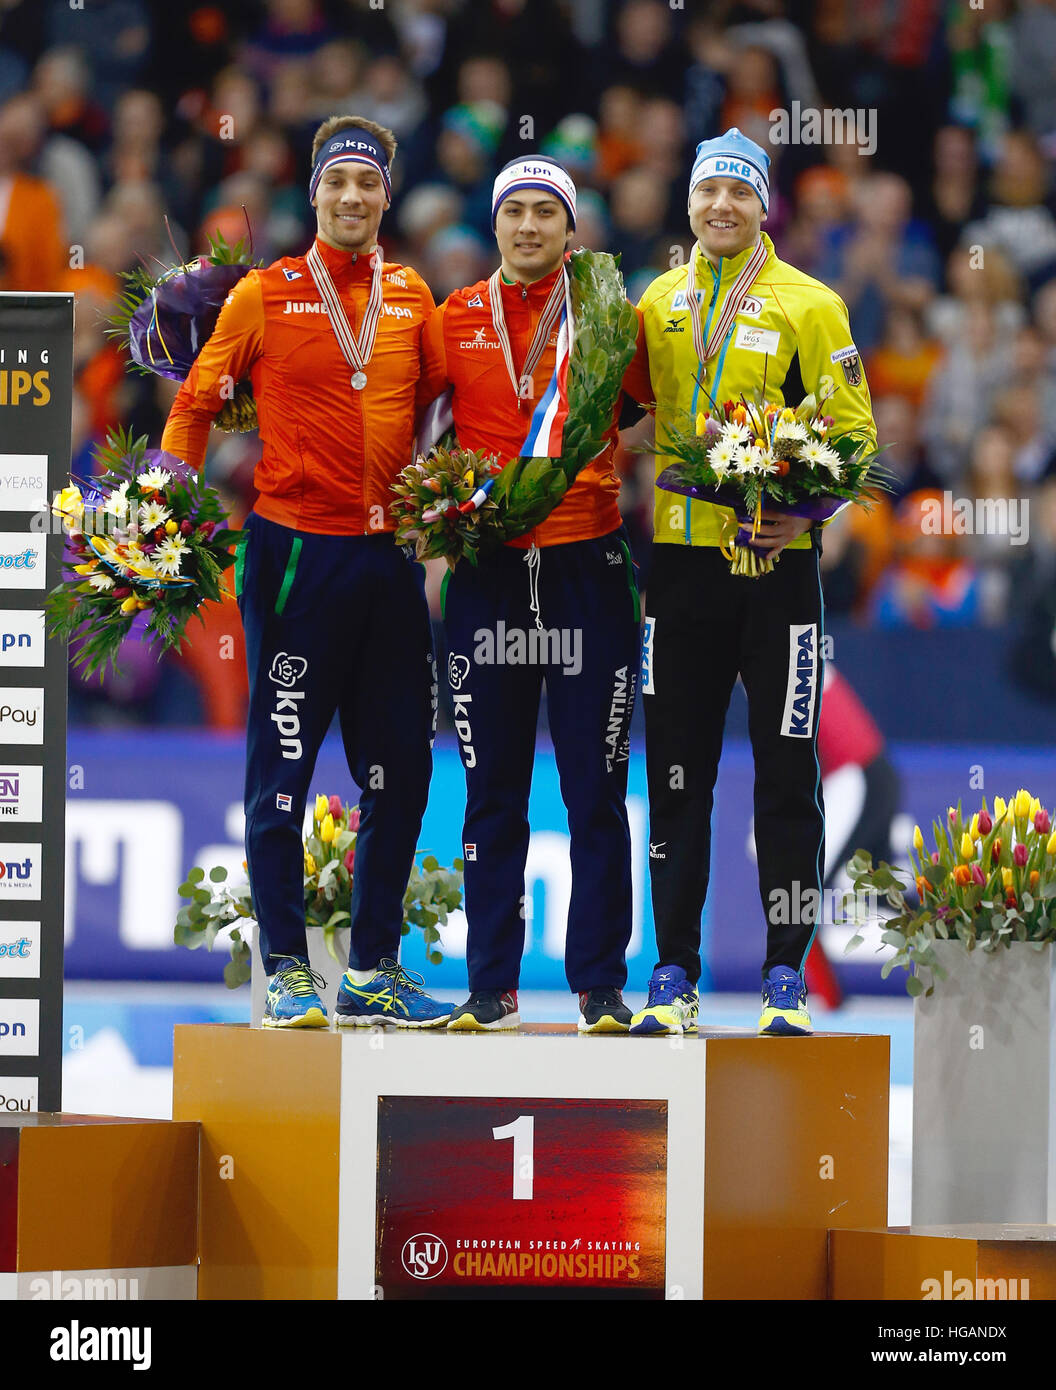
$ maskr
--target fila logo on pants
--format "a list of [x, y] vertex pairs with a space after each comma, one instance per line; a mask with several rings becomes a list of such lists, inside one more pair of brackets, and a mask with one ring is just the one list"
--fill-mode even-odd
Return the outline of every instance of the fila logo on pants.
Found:
[[280, 746], [284, 760], [299, 760], [302, 755], [302, 745], [298, 736], [300, 732], [299, 703], [305, 699], [305, 691], [290, 688], [304, 679], [308, 666], [307, 659], [282, 652], [275, 654], [268, 677], [281, 689], [276, 691], [276, 707], [270, 717], [280, 736]]
[[781, 731], [781, 736], [811, 738], [818, 681], [817, 656], [817, 624], [794, 625], [789, 627], [789, 661], [785, 701]]

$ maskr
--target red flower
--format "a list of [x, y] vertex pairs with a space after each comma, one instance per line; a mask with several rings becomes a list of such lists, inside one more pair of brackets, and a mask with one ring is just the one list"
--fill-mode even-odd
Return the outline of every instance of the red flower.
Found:
[[180, 533], [184, 538], [189, 537], [193, 532], [194, 528], [192, 524], [189, 520], [186, 519], [181, 522], [179, 527]]
[[931, 855], [931, 862], [935, 865], [939, 865], [939, 854], [937, 851], [933, 851]]
[[344, 812], [344, 808], [340, 797], [336, 795], [331, 795], [329, 799], [329, 810], [335, 821], [342, 817]]
[[131, 596], [133, 590], [128, 586], [117, 586], [112, 593], [112, 597], [116, 599], [124, 599]]
[[207, 521], [199, 525], [198, 530], [204, 539], [208, 540], [212, 535], [215, 528], [215, 523]]
[[1028, 856], [1027, 846], [1023, 844], [1018, 844], [1014, 847], [1013, 854], [1013, 861], [1017, 866], [1022, 867], [1026, 865]]
[[1017, 899], [1014, 891], [1010, 890], [1006, 897], [1006, 907], [1014, 909], [1018, 906]]
[[343, 861], [345, 867], [351, 875], [354, 871], [355, 849], [354, 845], [349, 847]]
[[978, 863], [973, 863], [971, 873], [972, 880], [977, 884], [981, 886], [985, 885], [985, 877]]
[[994, 864], [998, 863], [999, 861], [1001, 850], [1001, 841], [999, 837], [994, 842], [992, 846], [991, 859]]
[[361, 816], [360, 809], [357, 807], [351, 811], [349, 819], [349, 829], [354, 832], [358, 832], [360, 826]]
[[1046, 810], [1042, 808], [1037, 813], [1034, 818], [1034, 827], [1039, 834], [1048, 834], [1050, 830], [1051, 826], [1050, 818]]
[[988, 835], [992, 829], [993, 825], [992, 819], [984, 808], [979, 814], [978, 823], [978, 829], [983, 836]]

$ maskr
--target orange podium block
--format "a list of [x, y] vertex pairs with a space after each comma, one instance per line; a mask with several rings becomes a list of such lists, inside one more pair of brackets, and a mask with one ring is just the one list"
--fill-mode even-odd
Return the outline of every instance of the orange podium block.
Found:
[[981, 1223], [972, 1225], [912, 1226], [867, 1230], [833, 1230], [830, 1234], [830, 1297], [836, 1300], [1051, 1300], [1056, 1298], [1056, 1226]]
[[526, 1295], [696, 1299], [825, 1299], [828, 1291], [828, 1233], [831, 1228], [874, 1226], [887, 1219], [889, 1038], [883, 1036], [826, 1034], [781, 1040], [718, 1027], [683, 1038], [586, 1037], [567, 1025], [527, 1025], [517, 1033], [461, 1034], [384, 1030], [272, 1030], [236, 1025], [177, 1026], [174, 1053], [174, 1118], [202, 1124], [199, 1298], [428, 1299]]
[[195, 1298], [197, 1251], [198, 1125], [151, 1120], [43, 1113], [0, 1115], [0, 1298]]

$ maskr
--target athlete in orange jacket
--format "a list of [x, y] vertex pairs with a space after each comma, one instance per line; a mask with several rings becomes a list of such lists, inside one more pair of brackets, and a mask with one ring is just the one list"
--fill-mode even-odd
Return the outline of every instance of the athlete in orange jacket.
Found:
[[[581, 1031], [625, 1031], [631, 1019], [620, 992], [626, 978], [625, 953], [631, 927], [630, 843], [625, 803], [630, 721], [639, 665], [639, 604], [634, 567], [616, 503], [618, 484], [613, 471], [615, 419], [603, 454], [584, 469], [547, 520], [474, 566], [460, 562], [445, 588], [443, 607], [449, 650], [448, 673], [467, 784], [464, 844], [469, 1000], [451, 1016], [449, 1029], [503, 1029], [517, 1026], [517, 989], [524, 942], [524, 874], [529, 835], [527, 813], [539, 702], [545, 677], [549, 725], [569, 819], [573, 876], [564, 961], [570, 988], [579, 995]], [[461, 447], [495, 453], [503, 462], [522, 454], [536, 401], [545, 395], [554, 371], [565, 257], [575, 224], [575, 184], [555, 162], [530, 158], [508, 164], [495, 180], [493, 215], [502, 264], [495, 277], [454, 293], [429, 319], [424, 336], [421, 398], [452, 388], [454, 421]], [[501, 296], [501, 314], [494, 313], [493, 294]]]
[[317, 238], [308, 253], [247, 274], [232, 292], [174, 404], [162, 447], [201, 467], [212, 418], [238, 381], [249, 375], [256, 399], [264, 454], [254, 479], [261, 495], [246, 522], [236, 562], [236, 588], [245, 631], [250, 688], [245, 799], [247, 856], [264, 967], [271, 974], [263, 1023], [277, 1027], [326, 1026], [327, 1018], [307, 956], [301, 828], [317, 752], [336, 711], [351, 773], [361, 792], [351, 904], [351, 949], [334, 1014], [338, 1024], [380, 1021], [415, 1027], [445, 1023], [452, 1007], [430, 999], [397, 964], [405, 893], [428, 793], [437, 679], [421, 568], [393, 542], [388, 488], [410, 454], [422, 324], [434, 302], [416, 272], [382, 262], [376, 234], [390, 198], [389, 167], [396, 145], [391, 133], [369, 121], [332, 117], [316, 133], [310, 194], [317, 217]]

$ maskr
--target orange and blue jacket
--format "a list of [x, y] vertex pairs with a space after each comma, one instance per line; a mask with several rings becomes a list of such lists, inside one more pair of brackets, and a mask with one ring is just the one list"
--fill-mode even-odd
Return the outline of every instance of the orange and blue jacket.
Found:
[[[390, 263], [383, 264], [383, 304], [364, 391], [350, 386], [352, 370], [342, 353], [304, 257], [288, 257], [245, 275], [228, 296], [214, 329], [175, 398], [162, 439], [162, 447], [199, 469], [204, 462], [210, 424], [238, 381], [250, 378], [257, 405], [262, 454], [253, 479], [259, 495], [253, 510], [267, 519], [304, 532], [337, 535], [371, 534], [395, 529], [389, 510], [392, 482], [411, 459], [423, 325], [435, 306], [427, 285], [413, 269]], [[345, 307], [353, 334], [357, 334], [371, 289], [370, 255], [341, 252], [317, 240], [316, 244]]]
[[[518, 456], [527, 435], [534, 406], [546, 391], [554, 369], [558, 331], [555, 327], [533, 373], [534, 399], [517, 400], [493, 324], [487, 279], [452, 293], [429, 317], [423, 334], [420, 402], [427, 402], [452, 386], [455, 427], [460, 447], [495, 454], [504, 463]], [[620, 487], [613, 465], [619, 404], [602, 453], [583, 468], [554, 511], [531, 532], [506, 543], [525, 550], [534, 542], [541, 547], [594, 538], [613, 532], [621, 523], [617, 502]], [[501, 285], [502, 305], [517, 377], [559, 270], [550, 275], [527, 286], [517, 283]], [[639, 313], [638, 355], [644, 360], [644, 333]]]

